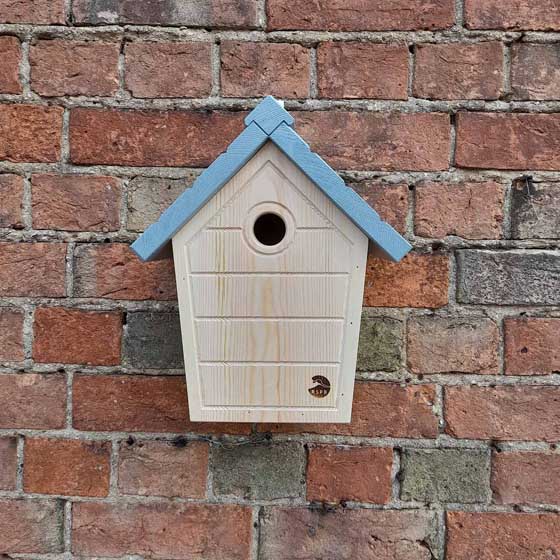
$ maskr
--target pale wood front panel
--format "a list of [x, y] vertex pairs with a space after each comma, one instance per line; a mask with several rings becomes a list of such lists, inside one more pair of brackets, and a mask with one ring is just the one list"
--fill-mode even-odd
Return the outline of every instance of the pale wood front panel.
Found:
[[283, 320], [279, 319], [265, 320], [201, 319], [196, 321], [199, 361], [204, 362], [267, 362], [286, 363], [290, 362], [309, 363], [339, 363], [344, 325], [343, 321], [329, 320]]
[[332, 227], [330, 220], [333, 210], [329, 207], [326, 217], [305, 197], [273, 163], [269, 161], [250, 180], [244, 188], [235, 195], [208, 225], [208, 227], [225, 228], [238, 228], [244, 221], [257, 200], [262, 201], [276, 201], [288, 208], [293, 215], [298, 228], [327, 228]]
[[318, 276], [276, 275], [208, 275], [193, 275], [191, 281], [195, 316], [199, 318], [210, 317], [273, 317], [344, 318], [346, 301], [347, 275]]
[[189, 246], [188, 255], [192, 273], [199, 273], [282, 272], [289, 271], [295, 273], [339, 273], [348, 272], [347, 258], [351, 248], [347, 240], [336, 231], [331, 229], [317, 230], [307, 229], [297, 230], [290, 246], [279, 255], [269, 255], [252, 252], [247, 246], [241, 230], [212, 230], [202, 231]]
[[[266, 365], [261, 366], [229, 365], [200, 365], [203, 401], [208, 406], [223, 406], [242, 407], [246, 406], [263, 407], [277, 407], [279, 402], [286, 407], [310, 408], [317, 407], [319, 402], [322, 407], [335, 407], [337, 398], [338, 366]], [[331, 382], [333, 388], [327, 396], [319, 400], [310, 394], [309, 390], [314, 384], [311, 379], [316, 376], [326, 376]], [[247, 391], [240, 392], [237, 387], [248, 387]]]
[[[173, 239], [191, 419], [197, 421], [306, 422], [348, 422], [350, 417], [368, 240], [329, 199], [271, 143], [263, 147]], [[265, 254], [246, 240], [248, 218], [264, 203], [282, 205], [292, 216], [294, 234], [286, 248], [278, 254]], [[315, 374], [326, 377], [331, 385], [331, 392], [322, 399], [309, 394]]]

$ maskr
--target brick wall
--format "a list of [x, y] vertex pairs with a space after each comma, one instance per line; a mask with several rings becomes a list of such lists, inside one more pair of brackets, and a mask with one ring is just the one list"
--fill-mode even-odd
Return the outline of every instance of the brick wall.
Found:
[[[560, 255], [560, 5], [557, 0], [267, 0], [141, 1], [123, 0], [0, 0], [0, 554], [42, 559], [138, 556], [161, 559], [250, 560], [313, 559], [469, 560], [474, 558], [541, 560], [560, 557]], [[241, 130], [243, 116], [268, 92], [286, 100], [301, 134], [416, 247], [401, 265], [369, 260], [352, 424], [346, 425], [224, 425], [191, 423], [188, 418], [172, 262], [141, 264], [127, 247]]]

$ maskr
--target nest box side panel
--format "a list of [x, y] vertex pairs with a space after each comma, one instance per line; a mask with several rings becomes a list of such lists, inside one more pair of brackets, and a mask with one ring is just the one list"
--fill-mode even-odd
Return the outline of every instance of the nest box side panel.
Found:
[[191, 420], [210, 421], [288, 422], [348, 422], [350, 418], [368, 242], [367, 237], [270, 141], [180, 230], [173, 240]]

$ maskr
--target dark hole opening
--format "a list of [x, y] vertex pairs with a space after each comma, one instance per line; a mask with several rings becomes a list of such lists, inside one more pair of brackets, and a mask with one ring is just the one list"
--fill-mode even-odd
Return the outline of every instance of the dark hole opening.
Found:
[[257, 218], [254, 224], [253, 230], [256, 238], [261, 244], [268, 246], [273, 246], [279, 244], [284, 239], [286, 232], [286, 225], [283, 219], [275, 213], [265, 213]]

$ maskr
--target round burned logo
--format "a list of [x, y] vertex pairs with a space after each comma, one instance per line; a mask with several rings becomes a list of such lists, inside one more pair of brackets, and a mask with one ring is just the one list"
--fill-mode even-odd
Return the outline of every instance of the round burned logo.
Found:
[[312, 378], [312, 380], [315, 384], [314, 386], [308, 389], [309, 393], [314, 397], [319, 398], [324, 398], [330, 393], [331, 387], [330, 381], [324, 376], [317, 375]]

